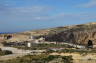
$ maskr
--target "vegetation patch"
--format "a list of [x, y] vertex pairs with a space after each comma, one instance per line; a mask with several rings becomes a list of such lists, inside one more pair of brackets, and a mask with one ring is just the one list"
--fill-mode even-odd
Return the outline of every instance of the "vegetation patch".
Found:
[[33, 46], [29, 48], [25, 46], [14, 46], [15, 48], [22, 49], [23, 49], [36, 50], [48, 49], [53, 48], [73, 48], [71, 46], [63, 44], [33, 44], [35, 45], [31, 45]]
[[[56, 61], [58, 63], [72, 63], [73, 59], [72, 60], [72, 56], [63, 56], [55, 55], [57, 56], [53, 55], [48, 55], [42, 54], [44, 55], [27, 55], [21, 58], [18, 57], [18, 58], [6, 61], [0, 61], [3, 63], [15, 63], [13, 62], [18, 63], [52, 63]], [[62, 60], [57, 60], [57, 59], [61, 59]]]
[[1, 50], [0, 48], [0, 56], [12, 54], [12, 52], [7, 50]]

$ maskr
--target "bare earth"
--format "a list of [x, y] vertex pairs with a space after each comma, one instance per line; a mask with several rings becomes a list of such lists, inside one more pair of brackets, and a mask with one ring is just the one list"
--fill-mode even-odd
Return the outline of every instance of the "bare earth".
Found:
[[85, 60], [92, 59], [96, 59], [96, 53], [90, 53], [86, 55], [81, 54], [81, 55], [78, 53], [52, 53], [49, 55], [57, 55], [66, 56], [70, 56], [70, 55], [74, 58], [72, 59], [79, 60]]

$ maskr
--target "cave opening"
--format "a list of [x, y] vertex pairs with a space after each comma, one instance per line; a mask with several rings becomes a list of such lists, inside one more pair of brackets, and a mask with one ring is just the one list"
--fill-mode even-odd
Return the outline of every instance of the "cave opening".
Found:
[[90, 48], [93, 48], [93, 41], [91, 40], [89, 40], [87, 45], [89, 45], [86, 47]]

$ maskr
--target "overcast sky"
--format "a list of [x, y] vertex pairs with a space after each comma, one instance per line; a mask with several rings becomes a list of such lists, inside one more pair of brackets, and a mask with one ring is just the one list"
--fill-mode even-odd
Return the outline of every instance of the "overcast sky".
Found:
[[0, 32], [20, 32], [29, 30], [38, 29], [49, 28], [68, 25], [80, 24], [90, 22], [95, 22], [96, 20], [96, 0], [0, 0]]

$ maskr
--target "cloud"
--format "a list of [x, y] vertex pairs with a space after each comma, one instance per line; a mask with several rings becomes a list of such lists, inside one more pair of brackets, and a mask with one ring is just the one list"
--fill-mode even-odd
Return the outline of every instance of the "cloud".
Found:
[[[96, 15], [94, 14], [88, 14], [90, 13], [82, 14], [84, 13], [80, 14], [81, 13], [75, 14], [66, 14], [65, 12], [61, 12], [53, 14], [50, 13], [53, 13], [57, 10], [53, 8], [48, 6], [40, 6], [36, 5], [30, 6], [25, 6], [15, 7], [11, 7], [7, 4], [0, 4], [0, 17], [1, 17], [0, 21], [3, 21], [1, 20], [6, 21], [67, 21], [76, 20], [80, 20], [95, 19], [96, 17]], [[95, 0], [91, 0], [90, 2], [92, 3], [94, 1], [95, 3]], [[88, 6], [89, 4], [89, 2], [85, 4]]]
[[83, 20], [87, 20], [96, 19], [96, 13], [92, 14], [94, 13], [84, 13], [72, 14], [58, 13], [57, 14], [49, 16], [38, 16], [34, 18], [35, 20], [40, 21], [74, 21], [72, 20], [76, 21]]
[[54, 13], [56, 14], [52, 14], [50, 13], [55, 12], [55, 9], [51, 8], [53, 7], [43, 6], [39, 6], [33, 5], [35, 6], [29, 6], [15, 7], [14, 8], [7, 5], [3, 5], [5, 4], [1, 5], [0, 10], [0, 16], [2, 19], [1, 18], [1, 22], [3, 18], [3, 21], [61, 21], [59, 20], [63, 21], [67, 21], [68, 19], [68, 21], [73, 20], [80, 20], [95, 19], [96, 17], [96, 15], [94, 14], [85, 13], [87, 14], [84, 13], [72, 14], [65, 14], [64, 12]]
[[[49, 15], [47, 14], [53, 9], [51, 7], [45, 6], [29, 6], [23, 7], [25, 6], [21, 7], [13, 7], [15, 8], [10, 7], [6, 7], [2, 6], [1, 8], [0, 6], [1, 11], [0, 12], [0, 16], [8, 17], [9, 19], [14, 20], [21, 20], [21, 21], [25, 20], [29, 19], [27, 20], [32, 20], [32, 22], [35, 18], [36, 20], [36, 17], [41, 16]], [[39, 19], [38, 17], [37, 19]], [[7, 8], [8, 8], [8, 9], [7, 10]]]
[[29, 7], [21, 7], [13, 8], [13, 10], [18, 12], [25, 13], [37, 13], [44, 12], [45, 10], [45, 12], [50, 10], [51, 8], [44, 6], [31, 6]]
[[9, 10], [8, 9], [8, 5], [6, 4], [0, 3], [0, 12], [3, 11]]
[[96, 7], [96, 0], [90, 0], [86, 3], [82, 3], [84, 4], [77, 5], [77, 7], [89, 8]]

